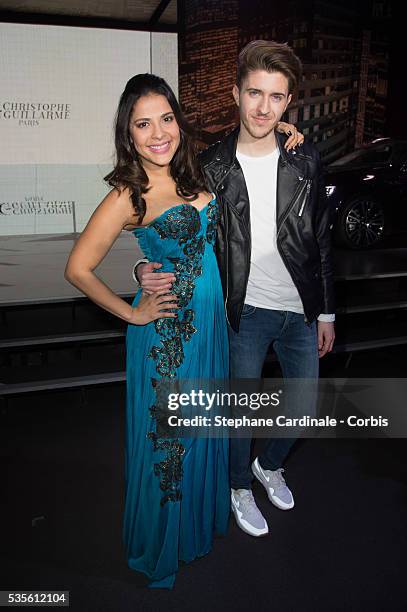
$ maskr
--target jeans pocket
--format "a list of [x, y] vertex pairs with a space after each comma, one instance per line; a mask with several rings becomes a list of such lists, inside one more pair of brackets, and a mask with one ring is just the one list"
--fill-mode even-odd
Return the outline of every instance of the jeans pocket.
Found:
[[241, 315], [241, 317], [247, 317], [252, 315], [256, 311], [256, 307], [248, 304], [244, 304]]

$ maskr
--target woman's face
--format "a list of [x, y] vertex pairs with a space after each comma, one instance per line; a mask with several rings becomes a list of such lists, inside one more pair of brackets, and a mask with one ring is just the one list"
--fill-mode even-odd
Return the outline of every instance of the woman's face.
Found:
[[169, 103], [164, 95], [150, 94], [140, 98], [135, 104], [130, 117], [129, 132], [135, 148], [141, 159], [142, 164], [146, 169], [150, 168], [167, 166], [171, 161], [180, 143], [180, 131], [173, 112]]

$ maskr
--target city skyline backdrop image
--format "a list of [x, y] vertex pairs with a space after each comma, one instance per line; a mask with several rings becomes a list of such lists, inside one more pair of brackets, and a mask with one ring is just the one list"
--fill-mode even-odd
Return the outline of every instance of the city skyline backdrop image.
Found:
[[178, 0], [179, 64], [179, 99], [188, 119], [194, 125], [201, 146], [206, 146], [220, 139], [238, 123], [237, 110], [231, 94], [236, 74], [236, 60], [239, 52], [250, 40], [265, 39], [288, 43], [303, 62], [303, 74], [298, 91], [283, 118], [297, 126], [300, 131], [316, 145], [326, 165], [349, 152], [374, 139], [391, 135], [402, 136], [403, 127], [397, 123], [397, 115], [389, 111], [389, 100], [397, 100], [398, 74], [394, 74], [400, 41], [394, 35], [394, 3], [387, 0], [365, 0], [353, 2], [312, 0], [308, 2], [294, 0], [278, 3], [262, 0]]

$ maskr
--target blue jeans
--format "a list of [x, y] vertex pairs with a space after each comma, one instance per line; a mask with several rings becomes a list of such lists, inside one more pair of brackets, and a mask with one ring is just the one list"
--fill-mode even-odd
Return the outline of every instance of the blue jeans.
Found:
[[[229, 327], [230, 357], [230, 378], [260, 378], [267, 353], [271, 344], [279, 361], [284, 378], [294, 378], [317, 379], [319, 374], [319, 365], [317, 331], [316, 322], [307, 325], [302, 314], [260, 308], [245, 304], [243, 308], [239, 332], [237, 333]], [[251, 438], [231, 438], [230, 467], [232, 488], [250, 489], [253, 476], [250, 467]], [[281, 467], [295, 439], [289, 438], [273, 438], [268, 440], [259, 458], [262, 469], [275, 470]]]

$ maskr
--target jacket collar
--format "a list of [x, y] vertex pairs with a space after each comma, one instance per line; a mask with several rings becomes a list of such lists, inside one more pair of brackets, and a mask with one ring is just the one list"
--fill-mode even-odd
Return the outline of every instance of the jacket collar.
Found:
[[228, 166], [232, 166], [236, 158], [236, 153], [237, 143], [240, 127], [236, 127], [227, 135], [221, 140], [218, 148], [216, 152], [215, 161], [224, 164]]
[[275, 135], [278, 147], [279, 147], [280, 159], [281, 161], [284, 165], [288, 163], [288, 164], [292, 162], [292, 153], [291, 153], [285, 149], [284, 145], [287, 139], [288, 138], [286, 134], [275, 131]]

